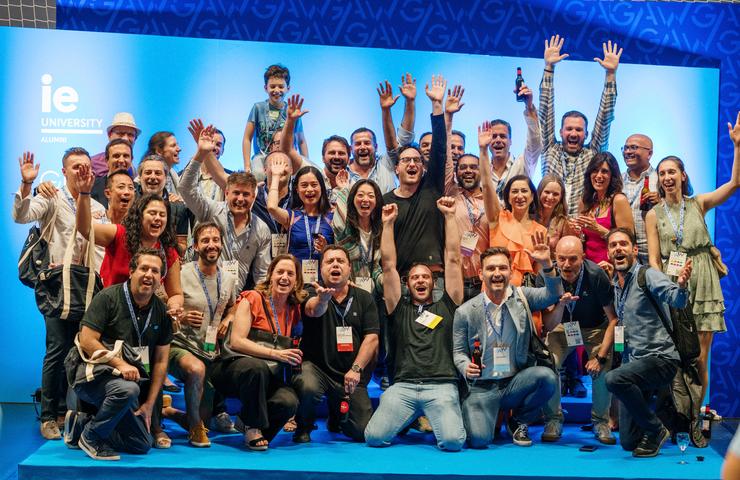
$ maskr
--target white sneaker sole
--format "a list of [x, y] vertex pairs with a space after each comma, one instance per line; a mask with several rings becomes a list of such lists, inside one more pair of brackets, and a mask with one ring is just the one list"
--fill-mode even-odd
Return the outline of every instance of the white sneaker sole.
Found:
[[95, 460], [108, 461], [115, 461], [120, 460], [120, 456], [118, 455], [107, 457], [102, 457], [98, 456], [94, 449], [85, 442], [82, 435], [78, 443], [80, 449], [84, 451], [89, 457]]

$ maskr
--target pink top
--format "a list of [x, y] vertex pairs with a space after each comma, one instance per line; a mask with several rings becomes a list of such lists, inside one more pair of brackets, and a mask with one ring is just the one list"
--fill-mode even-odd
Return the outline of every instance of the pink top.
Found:
[[[584, 228], [583, 233], [585, 237], [585, 258], [597, 263], [608, 260], [607, 247], [606, 239], [599, 234], [588, 229]], [[612, 222], [612, 217], [611, 213], [612, 207], [610, 206], [607, 210], [605, 216], [596, 218], [596, 222], [600, 225], [609, 230], [613, 227]]]

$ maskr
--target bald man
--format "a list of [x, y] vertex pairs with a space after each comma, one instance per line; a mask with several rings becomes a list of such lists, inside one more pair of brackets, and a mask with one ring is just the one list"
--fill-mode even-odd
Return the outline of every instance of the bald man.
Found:
[[[574, 236], [565, 236], [556, 244], [555, 259], [560, 271], [564, 294], [558, 304], [546, 311], [543, 317], [545, 327], [548, 332], [546, 340], [558, 370], [566, 357], [579, 345], [584, 345], [590, 357], [585, 367], [592, 377], [593, 393], [592, 417], [594, 435], [603, 444], [614, 445], [616, 441], [608, 425], [610, 396], [605, 384], [605, 375], [611, 364], [611, 353], [617, 317], [613, 307], [613, 293], [609, 279], [600, 267], [592, 261], [585, 259], [581, 240]], [[558, 388], [544, 408], [546, 423], [542, 436], [542, 442], [558, 442], [562, 433], [563, 417], [560, 392]]]
[[[659, 202], [657, 183], [657, 172], [649, 163], [653, 153], [653, 141], [645, 134], [633, 134], [627, 138], [622, 148], [623, 158], [628, 169], [623, 175], [623, 192], [627, 197], [632, 208], [638, 247], [638, 257], [641, 263], [647, 265], [648, 261], [646, 230], [644, 220], [647, 211]], [[647, 179], [650, 192], [644, 196], [646, 203], [641, 210], [642, 191]]]

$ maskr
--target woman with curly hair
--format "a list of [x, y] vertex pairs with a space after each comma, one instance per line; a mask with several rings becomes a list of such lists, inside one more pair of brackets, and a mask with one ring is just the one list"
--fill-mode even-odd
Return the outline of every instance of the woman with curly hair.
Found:
[[224, 395], [238, 397], [241, 401], [242, 406], [238, 416], [244, 425], [245, 445], [249, 450], [266, 451], [269, 443], [284, 425], [297, 412], [298, 398], [293, 389], [284, 380], [284, 367], [300, 365], [302, 361], [302, 351], [291, 346], [290, 341], [301, 318], [301, 305], [306, 299], [307, 293], [303, 288], [303, 280], [299, 261], [292, 254], [280, 254], [273, 259], [268, 269], [266, 279], [251, 290], [242, 292], [237, 304], [234, 318], [226, 334], [220, 358], [214, 364], [211, 378], [215, 388]]
[[634, 232], [634, 221], [628, 198], [622, 192], [622, 179], [616, 158], [610, 152], [602, 152], [595, 155], [588, 165], [584, 175], [584, 186], [578, 217], [571, 220], [571, 228], [584, 239], [584, 250], [586, 258], [596, 263], [608, 260], [606, 237], [610, 230], [617, 227], [626, 228]]

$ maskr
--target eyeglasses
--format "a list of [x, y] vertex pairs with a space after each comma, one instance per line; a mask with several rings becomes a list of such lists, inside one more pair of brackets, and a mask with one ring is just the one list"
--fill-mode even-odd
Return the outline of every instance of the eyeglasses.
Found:
[[420, 157], [405, 157], [399, 159], [399, 163], [408, 164], [408, 163], [412, 163], [423, 164], [423, 159]]
[[636, 151], [641, 148], [647, 150], [651, 150], [650, 148], [638, 145], [624, 145], [621, 149], [622, 152], [629, 152]]

